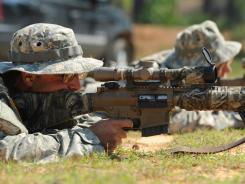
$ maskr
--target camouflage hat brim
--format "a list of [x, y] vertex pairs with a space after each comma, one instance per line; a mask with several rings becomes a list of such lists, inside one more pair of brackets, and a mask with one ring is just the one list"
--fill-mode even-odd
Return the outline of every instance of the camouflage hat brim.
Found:
[[0, 117], [0, 121], [1, 131], [9, 135], [16, 135], [20, 133], [28, 133], [28, 131], [24, 125], [23, 125], [14, 112], [3, 100], [0, 100], [0, 111], [1, 109]]
[[[225, 44], [221, 48], [216, 50], [216, 53], [219, 57], [221, 62], [225, 62], [229, 61], [235, 57], [240, 51], [242, 47], [242, 44], [238, 42], [232, 41], [225, 41]], [[217, 64], [219, 64], [218, 62]]]
[[[178, 54], [175, 49], [173, 49], [168, 51], [168, 53], [165, 52], [164, 57], [161, 57], [161, 61], [157, 60], [161, 65], [166, 67], [169, 68], [180, 68], [186, 66], [191, 66], [189, 67], [196, 66], [204, 66], [209, 64], [205, 61], [205, 60], [202, 54], [202, 50], [200, 48], [200, 54], [195, 54], [189, 53], [188, 57], [184, 57]], [[217, 65], [227, 62], [231, 60], [239, 53], [241, 49], [241, 45], [239, 42], [229, 41], [225, 41], [224, 43], [213, 52], [211, 52], [211, 56], [213, 60], [213, 62]]]
[[5, 73], [9, 71], [19, 71], [34, 74], [39, 74], [37, 75], [44, 74], [77, 74], [86, 73], [94, 69], [103, 65], [103, 61], [91, 58], [85, 58], [81, 56], [77, 56], [79, 57], [72, 58], [68, 60], [64, 61], [52, 61], [41, 63], [21, 64], [17, 64], [10, 62], [1, 62], [0, 65], [0, 71], [1, 73]]

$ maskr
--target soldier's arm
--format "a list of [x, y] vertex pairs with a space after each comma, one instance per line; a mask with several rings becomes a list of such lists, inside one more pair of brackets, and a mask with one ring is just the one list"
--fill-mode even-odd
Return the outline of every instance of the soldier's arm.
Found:
[[5, 136], [0, 138], [0, 156], [2, 160], [26, 161], [37, 162], [48, 162], [57, 160], [59, 158], [66, 158], [72, 156], [82, 156], [90, 154], [94, 152], [102, 152], [105, 150], [109, 152], [113, 151], [121, 142], [122, 138], [126, 138], [126, 134], [123, 130], [124, 127], [128, 128], [132, 128], [132, 123], [127, 120], [102, 120], [95, 124], [89, 128], [83, 128], [76, 126], [71, 129], [57, 130], [52, 129], [41, 133], [28, 134], [24, 133], [12, 136]]
[[165, 57], [169, 54], [171, 50], [163, 50], [165, 51], [161, 51], [157, 53], [150, 55], [144, 57], [139, 60], [135, 61], [133, 61], [131, 65], [133, 66], [137, 66], [139, 63], [139, 61], [148, 61], [157, 62], [161, 67], [165, 68], [164, 64], [163, 62]]
[[9, 104], [7, 94], [8, 96], [8, 91], [4, 84], [2, 80], [0, 80], [0, 87], [1, 91], [0, 106], [1, 110], [0, 115], [0, 156], [1, 160], [29, 161], [36, 162], [46, 162], [53, 161], [61, 157], [66, 157], [74, 155], [84, 155], [89, 154], [93, 152], [99, 152], [104, 151], [104, 147], [102, 145], [100, 141], [97, 137], [91, 130], [87, 128], [75, 127], [72, 129], [67, 129], [58, 131], [54, 130], [50, 132], [37, 133], [33, 134], [28, 134], [26, 129], [19, 118]]
[[26, 133], [28, 132], [24, 125], [22, 124], [20, 115], [19, 115], [18, 111], [15, 106], [15, 105], [9, 95], [8, 90], [4, 83], [3, 78], [0, 76], [0, 119], [0, 131], [1, 131], [6, 134], [11, 135], [15, 135], [21, 133]]
[[[4, 118], [6, 120], [0, 121], [1, 125], [0, 130], [0, 159], [6, 161], [10, 160], [19, 161], [44, 162], [48, 162], [56, 160], [60, 158], [68, 157], [74, 155], [79, 155], [81, 156], [89, 154], [93, 152], [101, 152], [105, 150], [98, 138], [91, 130], [87, 128], [75, 127], [71, 129], [57, 130], [50, 130], [48, 133], [47, 131], [40, 133], [29, 134], [24, 131], [20, 131], [21, 127], [20, 125], [21, 123], [17, 118], [11, 108], [10, 108], [4, 103], [0, 100], [0, 105], [3, 110], [4, 108], [4, 117], [7, 115], [7, 118]], [[0, 114], [3, 116], [3, 113]]]
[[236, 128], [240, 128], [244, 127], [244, 124], [240, 116], [237, 112], [223, 111], [192, 111], [178, 110], [178, 111], [171, 114], [171, 120], [169, 126], [169, 133], [177, 133], [192, 132], [197, 129], [210, 128], [212, 128], [218, 130], [223, 130], [223, 129], [231, 127]]
[[200, 117], [200, 115], [198, 111], [188, 111], [180, 109], [178, 109], [174, 112], [170, 113], [169, 134], [170, 133], [181, 133], [190, 132], [194, 131], [197, 127], [199, 123]]
[[77, 155], [81, 156], [93, 153], [93, 152], [112, 151], [121, 143], [121, 139], [126, 136], [124, 130], [123, 132], [123, 127], [128, 127], [131, 122], [127, 122], [118, 120], [102, 120], [98, 119], [97, 118], [98, 122], [89, 128], [87, 128], [76, 126], [70, 129], [57, 130], [53, 129], [46, 130], [45, 132], [39, 133], [30, 134], [22, 133], [17, 135], [11, 136], [7, 135], [0, 137], [0, 153], [2, 160], [28, 161], [37, 162], [46, 162], [53, 161], [61, 157], [62, 158]]
[[26, 161], [42, 163], [43, 162], [47, 162], [54, 161], [58, 159], [73, 156], [82, 156], [90, 154], [94, 152], [103, 152], [104, 149], [99, 140], [92, 131], [86, 128], [75, 127], [71, 129], [58, 130], [53, 130], [49, 132], [41, 133], [29, 134], [23, 133], [13, 136], [5, 136], [0, 139], [0, 156], [2, 160]]

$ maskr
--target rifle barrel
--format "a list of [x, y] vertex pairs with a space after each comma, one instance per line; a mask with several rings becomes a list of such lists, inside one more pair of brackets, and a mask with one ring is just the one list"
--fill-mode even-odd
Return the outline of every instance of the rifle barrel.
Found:
[[219, 81], [219, 85], [222, 86], [245, 86], [245, 78], [243, 77], [244, 78], [229, 79], [222, 79]]

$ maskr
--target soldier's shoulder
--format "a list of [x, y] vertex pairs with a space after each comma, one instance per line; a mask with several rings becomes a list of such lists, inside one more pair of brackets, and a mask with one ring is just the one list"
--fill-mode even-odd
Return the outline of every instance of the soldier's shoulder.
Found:
[[161, 65], [166, 59], [172, 51], [172, 49], [168, 49], [170, 50], [165, 50], [149, 55], [142, 58], [138, 60], [132, 62], [134, 66], [135, 64], [135, 66], [141, 61], [150, 61], [155, 62]]
[[165, 50], [161, 51], [157, 53], [155, 53], [151, 55], [145, 57], [140, 60], [154, 60], [158, 62], [158, 63], [162, 63], [166, 57], [167, 56], [168, 56], [171, 51], [172, 50]]

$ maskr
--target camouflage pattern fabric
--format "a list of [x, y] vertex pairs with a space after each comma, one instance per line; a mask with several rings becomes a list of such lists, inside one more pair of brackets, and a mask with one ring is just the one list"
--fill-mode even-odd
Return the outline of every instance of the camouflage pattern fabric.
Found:
[[[59, 158], [77, 155], [81, 156], [95, 152], [105, 151], [99, 140], [96, 136], [88, 127], [100, 120], [101, 118], [97, 116], [82, 115], [83, 104], [80, 100], [79, 92], [70, 93], [69, 91], [62, 91], [55, 93], [17, 93], [13, 88], [10, 95], [14, 97], [16, 107], [18, 108], [22, 121], [21, 121], [7, 102], [1, 99], [0, 107], [2, 107], [0, 117], [4, 120], [0, 122], [0, 158], [3, 160], [11, 160], [20, 161], [27, 160], [37, 162], [48, 162], [53, 161]], [[5, 75], [9, 71], [19, 71], [34, 74], [78, 74], [82, 78], [86, 77], [87, 72], [103, 65], [103, 62], [92, 58], [84, 58], [81, 47], [77, 42], [74, 32], [70, 29], [58, 25], [41, 23], [28, 26], [16, 32], [13, 36], [11, 42], [10, 57], [12, 62], [0, 62], [0, 73]], [[4, 81], [11, 83], [7, 77]], [[32, 134], [28, 135], [27, 128]], [[54, 128], [64, 129], [58, 130]]]
[[57, 128], [61, 129], [66, 128], [70, 128], [78, 123], [74, 118], [75, 116], [83, 114], [83, 105], [81, 92], [73, 92], [65, 90], [61, 91], [52, 93], [19, 93], [12, 96], [17, 108], [19, 111], [22, 118], [24, 124], [28, 129], [30, 133], [41, 131], [47, 128]]
[[20, 93], [13, 95], [13, 99], [17, 108], [19, 111], [22, 118], [23, 123], [28, 129], [32, 133], [42, 131], [45, 129], [55, 128], [56, 129], [61, 129], [70, 128], [78, 124], [88, 127], [94, 123], [102, 119], [106, 118], [105, 114], [97, 112], [98, 113], [85, 114], [84, 106], [82, 96], [83, 91], [69, 91], [66, 90], [52, 93]]
[[9, 135], [16, 135], [20, 133], [28, 133], [28, 131], [14, 111], [7, 105], [7, 103], [2, 100], [0, 100], [0, 112], [1, 110], [0, 117], [0, 130], [5, 133]]
[[225, 111], [189, 111], [178, 109], [173, 113], [171, 114], [171, 118], [169, 128], [169, 133], [181, 133], [192, 132], [198, 129], [211, 129], [222, 130], [229, 127], [238, 128], [244, 128], [244, 125], [242, 120], [239, 114], [235, 112]]
[[175, 43], [174, 49], [160, 52], [144, 58], [142, 60], [148, 59], [155, 60], [162, 65], [160, 66], [174, 69], [179, 68], [186, 66], [200, 66], [209, 65], [205, 62], [201, 52], [203, 47], [205, 47], [209, 50], [215, 64], [217, 65], [221, 63], [226, 62], [232, 59], [240, 52], [241, 48], [241, 43], [233, 41], [226, 41], [223, 36], [220, 32], [216, 24], [212, 21], [206, 21], [202, 23], [190, 26], [178, 34]]
[[[20, 122], [16, 124], [11, 115], [15, 115], [11, 108], [3, 101], [0, 102], [4, 104], [2, 112], [12, 112], [10, 117], [4, 118], [9, 121], [0, 121], [0, 158], [3, 160], [28, 161], [40, 163], [44, 163], [59, 160], [57, 159], [73, 156], [81, 156], [93, 153], [94, 152], [103, 152], [104, 149], [96, 135], [89, 129], [90, 126], [104, 118], [105, 116], [99, 113], [94, 113], [81, 115], [83, 106], [80, 100], [80, 92], [61, 91], [53, 94], [30, 94], [24, 93], [15, 95], [17, 108], [20, 110], [20, 114], [23, 118], [25, 126]], [[26, 129], [25, 133], [21, 133], [19, 130], [26, 126], [29, 130], [29, 132], [37, 132], [32, 134], [28, 134]], [[47, 127], [54, 126], [64, 130], [51, 129]]]
[[[240, 52], [241, 48], [241, 44], [238, 42], [230, 41], [226, 41], [223, 36], [220, 32], [215, 22], [207, 20], [202, 23], [194, 25], [187, 28], [178, 34], [176, 40], [174, 48], [170, 50], [166, 50], [143, 58], [140, 60], [150, 60], [159, 62], [160, 67], [173, 69], [180, 68], [187, 66], [189, 67], [196, 66], [203, 66], [208, 65], [201, 53], [202, 47], [205, 47], [209, 50], [215, 64], [218, 65], [221, 63], [230, 61]], [[238, 128], [245, 127], [238, 113], [227, 111], [188, 111], [177, 108], [175, 112], [171, 114], [171, 118], [170, 122], [169, 131], [170, 133], [191, 132], [197, 129], [208, 128], [213, 128], [219, 130], [229, 127], [233, 127]]]
[[38, 24], [33, 24], [17, 31], [13, 36], [11, 41], [10, 58], [12, 62], [4, 62], [0, 64], [0, 72], [3, 73], [15, 70], [35, 74], [83, 74], [103, 65], [102, 61], [91, 58], [84, 58], [82, 50], [80, 45], [78, 45], [74, 32], [68, 28], [53, 24], [48, 24], [40, 23]]
[[[19, 161], [28, 161], [40, 163], [45, 163], [58, 160], [60, 158], [66, 158], [72, 156], [82, 156], [96, 152], [103, 152], [104, 149], [96, 135], [88, 127], [105, 117], [103, 114], [95, 113], [80, 115], [69, 120], [72, 122], [76, 122], [77, 125], [69, 129], [67, 128], [62, 130], [52, 129], [47, 129], [41, 132], [31, 134], [25, 133], [21, 133], [17, 135], [13, 135], [7, 134], [0, 130], [0, 159], [6, 161], [10, 160]], [[5, 125], [8, 129], [10, 126], [4, 122], [0, 121], [1, 130], [4, 130]], [[44, 126], [37, 124], [39, 123], [34, 122], [34, 126], [30, 126], [39, 128]], [[11, 111], [11, 109], [7, 106], [3, 109]], [[63, 124], [67, 126], [71, 124]], [[37, 122], [41, 123], [40, 121]]]
[[0, 140], [0, 159], [6, 161], [10, 160], [19, 161], [27, 161], [41, 163], [45, 163], [53, 161], [56, 161], [60, 158], [66, 158], [72, 156], [82, 156], [90, 154], [94, 152], [103, 152], [104, 149], [99, 140], [94, 133], [87, 128], [83, 128], [76, 126], [70, 129], [58, 130], [51, 130], [45, 132], [39, 133], [29, 134], [23, 133], [13, 136], [7, 136], [2, 133]]
[[27, 133], [28, 131], [22, 123], [18, 113], [16, 109], [12, 109], [9, 107], [13, 106], [11, 107], [13, 108], [14, 105], [12, 99], [9, 97], [8, 90], [3, 81], [2, 77], [0, 77], [0, 130], [9, 135], [15, 135], [21, 133]]
[[[221, 130], [228, 127], [240, 128], [244, 128], [244, 124], [239, 114], [235, 112], [221, 111], [187, 111], [179, 109], [172, 113], [170, 126], [169, 127], [169, 133], [178, 133], [191, 132], [197, 129], [208, 128], [214, 128], [218, 130]], [[245, 104], [244, 98], [245, 92], [241, 87], [232, 88], [226, 87], [220, 87], [218, 92], [220, 94], [218, 96], [215, 92], [215, 88], [212, 89], [212, 93], [208, 93], [208, 90], [201, 91], [199, 90], [194, 90], [190, 93], [187, 93], [176, 98], [176, 103], [179, 107], [183, 107], [186, 109], [202, 109], [205, 107], [215, 109], [222, 109], [222, 108], [234, 110], [243, 108]], [[200, 103], [204, 101], [207, 103]]]
[[[16, 95], [16, 104], [20, 111], [20, 115], [23, 117], [24, 123], [30, 132], [37, 132], [32, 134], [24, 133], [19, 133], [21, 134], [11, 136], [2, 130], [5, 124], [0, 120], [1, 129], [0, 134], [0, 156], [1, 160], [27, 161], [43, 163], [55, 161], [61, 158], [73, 156], [81, 156], [93, 153], [94, 152], [103, 152], [104, 149], [96, 135], [88, 127], [104, 118], [104, 114], [95, 113], [79, 115], [82, 110], [82, 104], [78, 97], [80, 97], [79, 92], [72, 92], [63, 91], [59, 93], [49, 94], [27, 94], [25, 93]], [[51, 129], [47, 127], [54, 126], [64, 130]], [[12, 110], [6, 105], [3, 110]], [[11, 122], [6, 128], [11, 128]], [[12, 133], [15, 129], [11, 129]], [[38, 132], [37, 131], [42, 129], [42, 131]]]
[[221, 110], [240, 111], [245, 109], [245, 88], [241, 87], [237, 87], [217, 86], [213, 86], [212, 88], [204, 89], [196, 88], [190, 91], [185, 92], [180, 95], [178, 94], [174, 95], [174, 100], [173, 100], [175, 105], [183, 109], [190, 110], [204, 110], [206, 109]]

